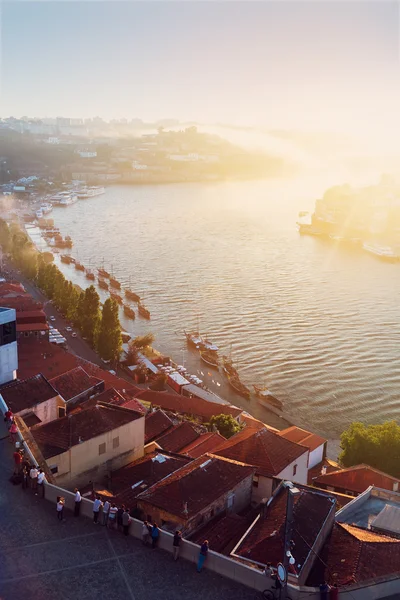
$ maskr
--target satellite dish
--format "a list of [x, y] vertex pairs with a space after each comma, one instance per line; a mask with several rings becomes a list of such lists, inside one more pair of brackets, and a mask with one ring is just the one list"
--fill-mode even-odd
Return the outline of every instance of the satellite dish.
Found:
[[279, 581], [283, 584], [285, 584], [287, 579], [287, 573], [285, 568], [283, 564], [282, 563], [278, 563], [277, 568], [277, 574]]

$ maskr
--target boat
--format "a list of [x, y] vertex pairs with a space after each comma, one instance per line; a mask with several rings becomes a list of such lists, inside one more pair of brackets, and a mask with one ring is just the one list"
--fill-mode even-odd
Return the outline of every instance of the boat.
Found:
[[121, 289], [121, 285], [119, 281], [112, 277], [110, 279], [110, 283], [111, 287], [115, 288], [119, 290]]
[[101, 186], [91, 186], [89, 187], [85, 187], [80, 190], [79, 189], [76, 196], [80, 199], [85, 199], [97, 196], [105, 193], [105, 188]]
[[394, 262], [400, 260], [400, 255], [397, 255], [390, 246], [382, 246], [377, 243], [363, 243], [363, 249], [368, 252], [374, 255], [383, 260]]
[[56, 205], [65, 207], [74, 204], [78, 199], [77, 195], [75, 194], [76, 193], [64, 191], [66, 192], [61, 192], [50, 198], [50, 201], [52, 205]]
[[125, 292], [125, 296], [130, 300], [140, 303], [140, 296], [134, 292], [129, 289], [126, 289]]
[[231, 386], [237, 393], [243, 397], [248, 400], [250, 400], [250, 391], [240, 380], [238, 375], [237, 374], [235, 375], [228, 375], [228, 381]]
[[200, 349], [203, 340], [202, 339], [198, 331], [190, 332], [183, 331], [186, 338], [188, 345], [193, 347], [197, 349]]
[[254, 391], [259, 403], [260, 404], [271, 411], [280, 416], [283, 410], [283, 403], [279, 400], [273, 396], [266, 386], [261, 386], [253, 385]]
[[93, 272], [87, 269], [86, 268], [86, 272], [85, 275], [88, 280], [93, 280], [91, 281], [95, 280], [95, 276]]
[[122, 297], [119, 295], [113, 292], [110, 292], [110, 297], [114, 300], [120, 305], [124, 304], [123, 303]]
[[225, 355], [222, 358], [222, 368], [223, 374], [227, 376], [228, 377], [238, 377], [238, 373], [236, 369], [233, 365], [233, 363], [232, 358], [229, 357]]
[[67, 264], [71, 264], [72, 262], [72, 257], [68, 255], [63, 254], [59, 257], [61, 258], [61, 262]]
[[139, 303], [138, 304], [138, 311], [139, 315], [143, 317], [143, 318], [150, 319], [150, 312], [143, 304]]
[[77, 261], [75, 261], [75, 269], [81, 271], [85, 271], [85, 269], [84, 265]]
[[65, 239], [65, 241], [66, 247], [71, 248], [72, 248], [73, 244], [72, 239], [70, 236], [66, 236]]
[[133, 320], [137, 317], [136, 316], [135, 312], [131, 306], [127, 304], [124, 303], [123, 306], [124, 314], [129, 318]]
[[322, 235], [322, 232], [317, 229], [311, 224], [306, 224], [298, 222], [297, 224], [298, 226], [298, 230], [301, 235], [309, 235], [318, 236]]
[[98, 284], [101, 289], [109, 290], [108, 289], [109, 287], [107, 282], [104, 280], [100, 278], [98, 278]]
[[103, 268], [98, 268], [97, 270], [100, 277], [105, 278], [110, 278], [110, 274]]
[[209, 366], [213, 368], [217, 368], [218, 370], [219, 364], [218, 355], [216, 351], [204, 350], [200, 350], [200, 356], [201, 360]]

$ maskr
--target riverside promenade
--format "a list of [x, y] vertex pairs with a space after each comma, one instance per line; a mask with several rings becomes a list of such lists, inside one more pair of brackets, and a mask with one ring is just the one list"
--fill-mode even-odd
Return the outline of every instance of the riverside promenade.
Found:
[[102, 598], [109, 600], [175, 600], [179, 597], [188, 600], [255, 600], [257, 592], [205, 569], [198, 575], [194, 564], [182, 559], [175, 563], [170, 554], [162, 550], [143, 547], [140, 541], [130, 536], [126, 538], [121, 533], [107, 530], [100, 525], [96, 526], [86, 517], [75, 518], [69, 510], [65, 511], [66, 522], [59, 522], [56, 517], [56, 509], [53, 503], [35, 496], [31, 490], [23, 490], [21, 485], [15, 486], [8, 481], [13, 471], [12, 444], [8, 441], [6, 429], [1, 419], [0, 429], [0, 600], [98, 600]]

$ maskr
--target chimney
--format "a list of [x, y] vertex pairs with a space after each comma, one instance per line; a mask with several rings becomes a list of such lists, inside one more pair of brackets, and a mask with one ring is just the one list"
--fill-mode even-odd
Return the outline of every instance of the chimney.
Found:
[[399, 482], [397, 481], [393, 483], [393, 490], [394, 492], [398, 492], [399, 488]]
[[323, 465], [321, 469], [321, 475], [326, 475], [327, 471], [327, 466], [325, 465]]
[[83, 441], [82, 437], [80, 435], [79, 437], [79, 443], [80, 445]]

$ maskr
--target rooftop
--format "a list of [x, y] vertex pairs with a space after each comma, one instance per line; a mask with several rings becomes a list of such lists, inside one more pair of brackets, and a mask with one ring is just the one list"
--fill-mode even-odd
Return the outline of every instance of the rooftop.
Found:
[[18, 380], [12, 383], [0, 387], [0, 393], [9, 408], [15, 413], [34, 406], [52, 398], [56, 397], [58, 393], [42, 374], [38, 374], [30, 378], [20, 381]]
[[218, 516], [196, 532], [190, 537], [190, 541], [200, 544], [206, 539], [208, 540], [210, 549], [221, 554], [229, 555], [235, 544], [246, 532], [250, 524], [248, 518], [234, 514], [223, 514]]
[[399, 486], [399, 479], [391, 476], [383, 472], [373, 468], [365, 464], [361, 464], [355, 466], [330, 472], [324, 475], [320, 474], [312, 480], [317, 485], [321, 485], [333, 487], [358, 493], [364, 492], [369, 486], [373, 485], [382, 489], [386, 489], [394, 492]]
[[228, 440], [222, 448], [216, 451], [217, 455], [250, 464], [257, 467], [257, 473], [266, 476], [277, 476], [290, 464], [307, 451], [305, 447], [285, 439], [271, 429], [267, 428], [258, 430], [246, 427]]
[[198, 398], [191, 398], [179, 395], [162, 392], [158, 392], [150, 390], [143, 390], [137, 393], [137, 398], [150, 403], [155, 406], [158, 406], [165, 410], [172, 412], [197, 416], [208, 422], [212, 416], [223, 414], [229, 414], [236, 418], [243, 412], [241, 409], [228, 405], [224, 405], [211, 402]]
[[208, 454], [193, 461], [139, 495], [137, 499], [156, 506], [171, 514], [186, 520], [189, 519], [234, 488], [244, 479], [254, 474], [254, 469], [247, 465]]
[[341, 523], [345, 523], [366, 529], [370, 529], [371, 525], [375, 518], [383, 511], [386, 506], [400, 507], [400, 493], [391, 492], [377, 488], [371, 487], [355, 498], [337, 513], [336, 520]]
[[88, 391], [100, 383], [101, 383], [101, 379], [89, 376], [80, 365], [79, 366], [71, 370], [50, 380], [51, 384], [66, 401], [70, 400]]
[[197, 458], [201, 456], [206, 453], [213, 453], [225, 443], [226, 439], [218, 433], [209, 432], [202, 434], [192, 442], [186, 446], [180, 449], [180, 454], [185, 454], [193, 458]]
[[311, 452], [323, 444], [327, 443], [326, 439], [313, 433], [307, 431], [296, 426], [292, 426], [288, 428], [283, 430], [278, 434], [286, 439], [304, 446], [308, 448]]
[[145, 422], [145, 443], [149, 443], [173, 427], [173, 423], [171, 419], [161, 410], [157, 410], [146, 415]]
[[201, 436], [189, 422], [185, 421], [180, 424], [175, 426], [170, 430], [156, 440], [158, 445], [165, 450], [172, 452], [177, 452]]
[[[253, 526], [235, 550], [235, 555], [240, 558], [264, 565], [269, 562], [275, 565], [283, 559], [286, 522], [287, 499], [288, 489], [284, 486], [280, 486], [268, 505], [265, 514], [254, 521]], [[298, 486], [300, 493], [294, 497], [293, 520], [293, 527], [292, 538], [295, 543], [295, 550], [294, 554], [299, 573], [320, 533], [327, 518], [335, 509], [335, 499], [330, 497], [328, 493], [314, 491], [303, 486]]]
[[71, 447], [96, 437], [102, 434], [122, 426], [143, 416], [141, 413], [99, 402], [94, 406], [89, 406], [88, 408], [74, 412], [64, 417], [45, 424], [35, 426], [30, 430], [45, 459], [64, 453]]

